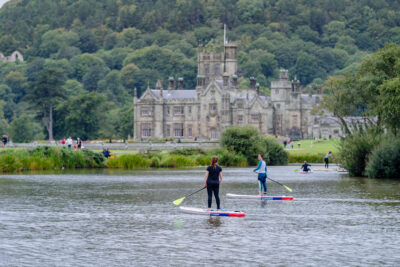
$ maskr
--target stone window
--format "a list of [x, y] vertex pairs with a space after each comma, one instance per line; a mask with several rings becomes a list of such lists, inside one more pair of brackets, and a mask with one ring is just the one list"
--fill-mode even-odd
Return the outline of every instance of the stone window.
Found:
[[215, 64], [214, 67], [214, 75], [218, 75], [220, 72], [220, 64]]
[[217, 112], [217, 105], [215, 104], [209, 104], [209, 108], [210, 112], [214, 113]]
[[255, 123], [258, 123], [260, 120], [260, 115], [258, 114], [252, 114], [251, 117], [251, 121]]
[[239, 109], [243, 109], [243, 102], [241, 101], [239, 101], [237, 105]]
[[279, 89], [276, 89], [276, 94], [279, 94]]
[[183, 137], [184, 135], [184, 128], [183, 123], [175, 123], [174, 126], [174, 137]]
[[339, 130], [337, 129], [336, 129], [332, 132], [335, 134], [339, 134]]
[[294, 126], [296, 126], [298, 123], [298, 116], [296, 115], [292, 115], [292, 121]]
[[210, 138], [213, 139], [218, 139], [218, 133], [216, 129], [215, 128], [211, 128], [210, 131]]
[[238, 124], [242, 124], [243, 122], [243, 115], [238, 115], [237, 118], [237, 122]]
[[192, 137], [193, 136], [192, 133], [192, 125], [189, 125], [187, 129], [187, 133], [188, 137]]
[[189, 115], [192, 115], [192, 107], [190, 106], [189, 105], [188, 110]]
[[141, 127], [142, 133], [142, 137], [151, 137], [152, 135], [152, 124], [150, 123], [142, 123]]
[[170, 125], [166, 125], [165, 132], [165, 137], [170, 137], [171, 136], [170, 129], [171, 128]]
[[170, 107], [167, 107], [167, 114], [169, 117], [170, 113]]
[[280, 104], [277, 104], [277, 108], [280, 109]]
[[184, 114], [184, 107], [182, 106], [175, 106], [174, 109], [174, 116], [183, 116]]
[[150, 107], [141, 107], [141, 116], [144, 117], [148, 117], [152, 116], [152, 108]]
[[205, 72], [205, 74], [209, 74], [210, 72], [210, 65], [209, 64], [205, 64], [204, 66]]

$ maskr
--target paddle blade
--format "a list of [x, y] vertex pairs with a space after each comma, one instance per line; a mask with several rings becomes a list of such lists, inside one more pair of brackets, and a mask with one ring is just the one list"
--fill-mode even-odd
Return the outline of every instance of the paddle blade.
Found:
[[178, 199], [174, 201], [173, 200], [173, 204], [178, 206], [179, 205], [182, 203], [185, 198], [186, 197], [183, 197]]
[[292, 189], [289, 187], [285, 185], [284, 184], [285, 189], [286, 189], [290, 192], [292, 192]]
[[295, 169], [294, 172], [298, 172], [299, 170], [300, 169]]

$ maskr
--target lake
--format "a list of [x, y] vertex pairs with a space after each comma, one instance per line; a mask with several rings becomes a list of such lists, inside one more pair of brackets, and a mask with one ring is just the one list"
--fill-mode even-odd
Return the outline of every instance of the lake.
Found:
[[[272, 195], [294, 195], [294, 201], [267, 201], [226, 199], [226, 193], [247, 194], [257, 194], [258, 189], [256, 177], [249, 168], [224, 168], [224, 179], [220, 189], [222, 207], [231, 210], [242, 210], [246, 212], [246, 218], [224, 217], [211, 217], [181, 213], [171, 202], [203, 186], [204, 169], [176, 170], [119, 171], [106, 170], [76, 171], [53, 174], [0, 175], [0, 266], [153, 266], [218, 265], [267, 266], [271, 265], [288, 266], [400, 266], [400, 182], [396, 180], [378, 180], [363, 178], [352, 178], [336, 172], [317, 172], [305, 175], [293, 172], [297, 166], [269, 167], [269, 177], [287, 185], [293, 189], [293, 194], [273, 182], [268, 181], [268, 192]], [[183, 206], [206, 207], [207, 202], [206, 190], [184, 200]]]

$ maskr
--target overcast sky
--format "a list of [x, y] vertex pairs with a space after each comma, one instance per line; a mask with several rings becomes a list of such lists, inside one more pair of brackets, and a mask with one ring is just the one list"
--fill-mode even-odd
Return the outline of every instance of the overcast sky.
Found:
[[0, 7], [5, 3], [9, 1], [10, 0], [0, 0]]

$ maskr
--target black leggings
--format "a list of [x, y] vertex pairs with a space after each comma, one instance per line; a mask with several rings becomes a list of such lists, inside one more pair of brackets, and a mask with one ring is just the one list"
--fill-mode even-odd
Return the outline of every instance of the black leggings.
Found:
[[325, 158], [325, 168], [329, 168], [329, 158]]
[[220, 205], [219, 190], [219, 184], [213, 184], [207, 183], [208, 201], [208, 208], [211, 208], [212, 200], [212, 192], [214, 192], [214, 194], [216, 201], [217, 205], [217, 209], [220, 209]]

